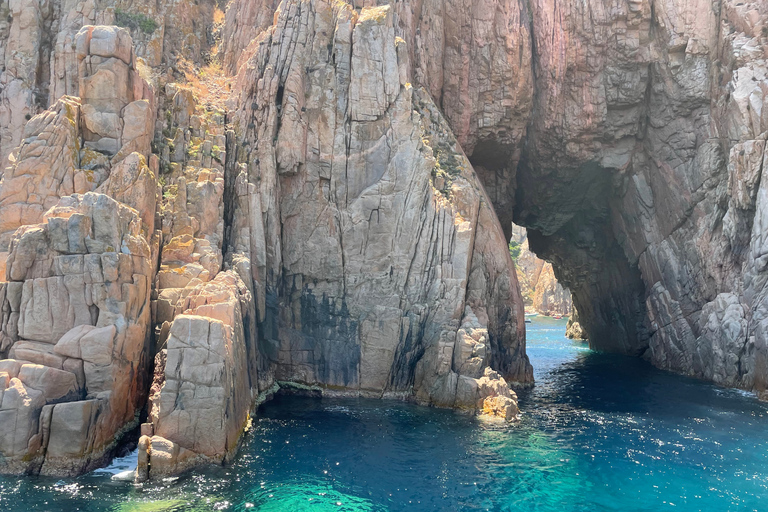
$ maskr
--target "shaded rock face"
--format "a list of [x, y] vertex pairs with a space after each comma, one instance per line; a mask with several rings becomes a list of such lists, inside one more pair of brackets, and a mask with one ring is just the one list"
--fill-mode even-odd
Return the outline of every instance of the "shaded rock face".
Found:
[[[527, 228], [529, 248], [552, 265], [545, 275], [570, 290], [581, 329], [596, 348], [646, 356], [659, 366], [748, 389], [764, 389], [766, 380], [765, 230], [766, 56], [768, 5], [755, 1], [603, 0], [363, 1], [298, 0], [230, 1], [225, 15], [213, 0], [163, 2], [94, 0], [0, 1], [8, 16], [0, 17], [0, 158], [4, 160], [0, 189], [0, 326], [0, 417], [3, 471], [75, 475], [101, 462], [146, 405], [138, 478], [167, 475], [201, 462], [226, 462], [233, 455], [250, 410], [283, 380], [319, 386], [327, 392], [400, 397], [512, 418], [518, 411], [508, 382], [529, 383], [533, 375], [525, 353], [522, 297], [507, 246], [513, 221]], [[214, 55], [233, 80], [207, 89], [212, 68], [203, 66]], [[128, 24], [129, 30], [96, 24]]]
[[532, 3], [537, 76], [560, 75], [559, 81], [537, 80], [533, 122], [518, 172], [515, 219], [529, 227], [531, 249], [552, 262], [559, 281], [571, 288], [581, 324], [595, 347], [643, 354], [658, 366], [748, 389], [763, 389], [765, 379], [760, 268], [760, 216], [758, 174], [764, 155], [765, 41], [766, 5], [762, 2], [668, 2], [630, 2], [616, 10], [608, 10], [599, 2], [563, 5], [567, 14], [556, 18], [548, 5]]
[[579, 315], [577, 310], [573, 309], [570, 316], [569, 316], [566, 328], [566, 337], [571, 339], [582, 340], [587, 340], [587, 334], [581, 326], [579, 319]]
[[571, 301], [570, 292], [562, 287], [554, 275], [554, 271], [550, 263], [545, 263], [538, 278], [534, 295], [532, 300], [534, 309], [541, 314], [552, 315], [569, 315], [571, 310]]

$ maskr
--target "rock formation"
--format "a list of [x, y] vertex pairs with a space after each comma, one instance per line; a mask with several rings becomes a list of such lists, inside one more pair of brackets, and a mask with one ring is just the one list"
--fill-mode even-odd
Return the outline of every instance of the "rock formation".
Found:
[[570, 292], [562, 287], [555, 277], [553, 268], [551, 264], [547, 262], [542, 266], [537, 282], [536, 280], [535, 289], [532, 301], [534, 309], [541, 314], [550, 315], [569, 315], [571, 311], [571, 301]]
[[[2, 412], [16, 431], [2, 451], [2, 471], [75, 475], [104, 461], [124, 433], [135, 427], [146, 402], [148, 419], [141, 429], [139, 477], [160, 477], [205, 461], [220, 463], [232, 458], [253, 405], [280, 380], [352, 394], [404, 397], [435, 405], [476, 410], [509, 419], [517, 416], [516, 399], [507, 382], [527, 384], [533, 375], [524, 350], [523, 310], [514, 267], [491, 203], [450, 128], [428, 94], [408, 83], [409, 55], [404, 41], [395, 35], [393, 10], [386, 6], [357, 11], [348, 5], [317, 0], [285, 2], [273, 25], [242, 51], [240, 71], [230, 102], [231, 115], [199, 101], [200, 88], [163, 79], [135, 55], [128, 29], [86, 25], [71, 38], [74, 55], [53, 53], [51, 66], [64, 66], [50, 86], [69, 93], [30, 120], [0, 183], [1, 238], [6, 280], [2, 285], [4, 378]], [[153, 62], [152, 47], [135, 27], [136, 49]], [[232, 35], [235, 46], [251, 35]]]
[[578, 312], [576, 309], [572, 309], [571, 315], [569, 316], [566, 328], [566, 337], [573, 339], [582, 340], [587, 340], [587, 334], [581, 326], [579, 319]]
[[560, 284], [554, 274], [554, 270], [551, 264], [537, 257], [529, 248], [526, 229], [513, 224], [510, 251], [516, 251], [518, 255], [515, 261], [518, 272], [522, 295], [526, 307], [530, 307], [541, 315], [570, 315], [572, 307], [570, 292]]
[[768, 377], [765, 227], [768, 223], [765, 181], [768, 77], [768, 5], [758, 0], [424, 1], [231, 0], [224, 14], [215, 0], [0, 0], [0, 157], [4, 161], [0, 189], [0, 303], [0, 429], [14, 433], [0, 440], [0, 471], [73, 475], [100, 464], [146, 409], [148, 420], [141, 428], [139, 477], [162, 476], [204, 461], [225, 462], [233, 455], [252, 408], [284, 380], [334, 393], [403, 398], [513, 418], [518, 410], [508, 383], [530, 384], [533, 375], [525, 352], [522, 296], [507, 245], [514, 222], [527, 228], [529, 248], [551, 266], [536, 279], [568, 287], [581, 328], [593, 347], [643, 356], [659, 366], [745, 389], [764, 390]]
[[136, 425], [146, 396], [150, 317], [149, 300], [154, 269], [151, 246], [157, 188], [155, 175], [146, 165], [154, 117], [152, 92], [132, 67], [134, 60], [129, 33], [110, 27], [85, 27], [78, 33], [77, 42], [82, 98], [64, 97], [26, 124], [23, 143], [12, 154], [0, 188], [1, 232], [3, 281], [0, 285], [3, 315], [0, 352], [9, 356], [1, 362], [4, 382], [0, 414], [5, 435], [2, 439], [3, 471], [54, 474], [78, 474], [104, 462], [125, 431]]
[[728, 385], [761, 390], [766, 378], [762, 292], [760, 175], [766, 127], [763, 105], [766, 92], [766, 24], [768, 9], [764, 2], [700, 1], [690, 3], [630, 1], [610, 10], [605, 2], [567, 3], [557, 12], [544, 2], [532, 3], [537, 77], [558, 76], [558, 80], [537, 80], [533, 122], [528, 137], [528, 151], [518, 168], [515, 220], [529, 228], [530, 248], [553, 263], [561, 281], [572, 291], [580, 322], [594, 347], [643, 355], [658, 366]]
[[403, 42], [395, 38], [390, 7], [364, 9], [359, 16], [350, 6], [320, 2], [287, 2], [239, 78], [236, 121], [245, 150], [250, 182], [261, 184], [261, 214], [253, 209], [245, 217], [251, 224], [249, 240], [265, 258], [253, 272], [257, 291], [266, 295], [266, 310], [258, 313], [269, 324], [265, 339], [278, 379], [322, 384], [375, 393], [404, 392], [414, 386], [423, 398], [453, 405], [456, 390], [456, 360], [451, 361], [457, 331], [467, 314], [474, 315], [488, 332], [485, 364], [490, 364], [511, 380], [521, 382], [530, 380], [530, 369], [522, 348], [522, 310], [514, 272], [501, 229], [467, 160], [428, 96], [413, 89], [407, 82], [408, 56]]
[[17, 231], [12, 243], [7, 270], [8, 281], [0, 286], [5, 305], [11, 310], [3, 323], [3, 338], [10, 343], [9, 358], [0, 362], [6, 384], [0, 407], [0, 418], [5, 432], [0, 449], [4, 457], [4, 471], [56, 474], [77, 474], [99, 464], [125, 430], [136, 423], [144, 398], [148, 333], [150, 314], [148, 304], [152, 270], [149, 247], [141, 231], [141, 220], [134, 210], [103, 194], [86, 193], [64, 197], [46, 213], [43, 223], [25, 226]]

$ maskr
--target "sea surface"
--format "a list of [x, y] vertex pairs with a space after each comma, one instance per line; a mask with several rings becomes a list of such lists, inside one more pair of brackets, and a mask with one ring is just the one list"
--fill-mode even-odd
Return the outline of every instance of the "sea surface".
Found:
[[262, 406], [238, 458], [231, 466], [208, 468], [164, 481], [140, 485], [112, 480], [111, 475], [135, 466], [135, 455], [119, 460], [108, 468], [74, 479], [0, 477], [0, 510], [31, 511], [207, 511], [214, 510], [281, 511], [513, 511], [517, 512], [622, 511], [768, 511], [768, 406], [748, 394], [660, 371], [638, 359], [592, 352], [582, 343], [564, 338], [565, 321], [536, 317], [528, 327], [528, 352], [535, 369], [536, 387], [520, 392], [521, 422], [509, 425], [452, 412], [392, 401], [282, 397]]

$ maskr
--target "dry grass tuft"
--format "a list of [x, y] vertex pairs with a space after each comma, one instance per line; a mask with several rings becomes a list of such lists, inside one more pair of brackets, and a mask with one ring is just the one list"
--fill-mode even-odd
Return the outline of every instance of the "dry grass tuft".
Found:
[[225, 104], [231, 93], [232, 78], [227, 76], [218, 60], [214, 60], [206, 65], [199, 67], [185, 59], [180, 59], [177, 63], [177, 67], [183, 74], [185, 78], [185, 85], [191, 89], [200, 104], [209, 109], [225, 110]]

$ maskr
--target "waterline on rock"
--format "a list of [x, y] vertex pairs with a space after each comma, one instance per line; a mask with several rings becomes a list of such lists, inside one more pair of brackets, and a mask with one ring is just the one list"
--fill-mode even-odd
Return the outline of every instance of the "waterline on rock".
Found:
[[279, 397], [263, 405], [237, 458], [229, 467], [206, 467], [169, 480], [139, 484], [111, 481], [110, 476], [130, 463], [130, 457], [114, 462], [111, 467], [74, 479], [0, 478], [0, 509], [11, 504], [25, 510], [71, 509], [128, 511], [249, 510], [279, 511], [312, 510], [380, 511], [416, 510], [421, 511], [466, 510], [568, 512], [602, 510], [629, 511], [763, 510], [768, 490], [768, 407], [750, 396], [658, 370], [643, 361], [628, 357], [596, 353], [563, 336], [565, 320], [539, 318], [529, 325], [528, 346], [536, 372], [536, 387], [519, 392], [523, 417], [515, 424], [488, 422], [449, 410], [429, 408], [403, 402], [352, 398]]

